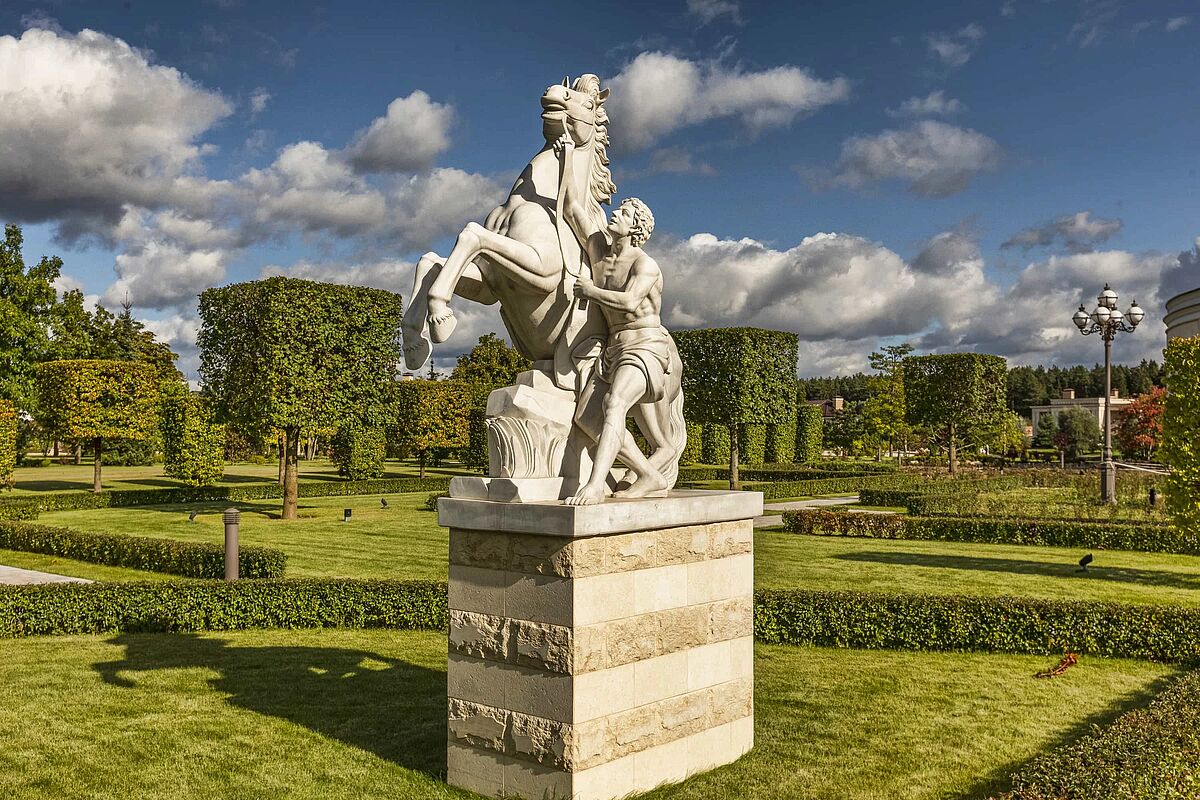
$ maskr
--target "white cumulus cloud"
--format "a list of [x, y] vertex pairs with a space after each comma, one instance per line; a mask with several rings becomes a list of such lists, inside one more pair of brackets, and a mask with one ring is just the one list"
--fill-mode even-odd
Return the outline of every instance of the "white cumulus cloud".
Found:
[[757, 72], [729, 66], [717, 61], [698, 62], [661, 52], [642, 52], [608, 82], [613, 94], [608, 105], [615, 148], [638, 151], [654, 144], [675, 130], [719, 118], [738, 118], [752, 131], [790, 124], [797, 115], [813, 112], [827, 105], [845, 101], [850, 95], [850, 82], [842, 77], [827, 80], [815, 77], [810, 71], [794, 66], [778, 66]]
[[451, 106], [435, 102], [423, 91], [418, 90], [405, 97], [395, 99], [388, 106], [385, 116], [377, 118], [368, 127], [357, 134], [347, 150], [350, 163], [358, 172], [414, 172], [430, 167], [436, 158], [450, 146], [450, 128], [454, 120], [454, 111]]
[[966, 64], [975, 53], [985, 33], [984, 29], [977, 23], [971, 23], [956, 31], [927, 34], [925, 38], [929, 54], [949, 67], [960, 67]]
[[950, 116], [966, 110], [966, 106], [960, 101], [954, 98], [947, 98], [943, 90], [937, 90], [924, 97], [911, 97], [902, 102], [898, 108], [887, 110], [888, 115], [896, 117], [940, 116]]
[[843, 143], [835, 175], [830, 183], [835, 186], [858, 188], [885, 181], [898, 180], [908, 183], [910, 190], [919, 195], [930, 197], [944, 197], [963, 191], [977, 174], [997, 168], [1003, 152], [999, 144], [989, 137], [976, 131], [933, 120], [924, 120], [904, 129], [889, 129], [874, 135], [852, 137]]
[[1038, 247], [1047, 247], [1059, 242], [1072, 252], [1086, 252], [1094, 249], [1095, 245], [1106, 241], [1121, 231], [1123, 225], [1122, 220], [1091, 217], [1091, 211], [1084, 210], [1073, 214], [1065, 215], [1038, 225], [1024, 229], [1016, 233], [1002, 244], [1002, 248], [1020, 247], [1023, 251]]

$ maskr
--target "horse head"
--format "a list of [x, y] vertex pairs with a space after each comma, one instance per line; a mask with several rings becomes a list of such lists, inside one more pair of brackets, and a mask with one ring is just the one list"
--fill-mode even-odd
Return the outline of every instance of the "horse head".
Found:
[[543, 128], [543, 134], [547, 142], [552, 142], [561, 136], [565, 127], [577, 146], [590, 145], [599, 134], [605, 141], [608, 117], [603, 105], [609, 94], [608, 88], [601, 90], [599, 78], [591, 73], [580, 76], [572, 85], [569, 78], [564, 78], [562, 83], [549, 86], [541, 97]]

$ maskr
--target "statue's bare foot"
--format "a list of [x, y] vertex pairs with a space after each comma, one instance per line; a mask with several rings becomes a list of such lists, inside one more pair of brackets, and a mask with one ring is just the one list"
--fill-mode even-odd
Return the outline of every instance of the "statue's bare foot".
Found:
[[665, 478], [657, 472], [652, 472], [647, 474], [640, 475], [635, 483], [627, 489], [614, 493], [614, 497], [623, 498], [634, 498], [654, 496], [665, 496], [668, 488]]
[[571, 497], [564, 502], [569, 505], [588, 505], [600, 503], [604, 498], [604, 491], [603, 487], [593, 487], [589, 484], [582, 487]]
[[445, 302], [431, 298], [428, 302], [428, 317], [430, 337], [434, 343], [442, 343], [449, 338], [456, 326], [457, 321], [453, 312]]

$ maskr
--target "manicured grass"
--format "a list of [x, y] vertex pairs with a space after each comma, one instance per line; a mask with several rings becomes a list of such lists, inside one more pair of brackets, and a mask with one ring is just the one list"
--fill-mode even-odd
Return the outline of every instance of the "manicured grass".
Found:
[[[6, 642], [0, 676], [0, 796], [14, 800], [67, 797], [173, 798], [411, 798], [415, 800], [470, 796], [445, 786], [445, 636], [431, 633], [325, 630], [31, 639]], [[756, 662], [756, 750], [735, 764], [653, 793], [650, 798], [741, 799], [755, 797], [853, 800], [982, 798], [1023, 761], [1148, 699], [1173, 672], [1160, 664], [1085, 658], [1060, 679], [1045, 681], [1030, 677], [1054, 659], [1015, 656], [874, 652], [758, 646]]]
[[[81, 465], [54, 465], [46, 467], [18, 467], [14, 474], [14, 491], [5, 496], [15, 496], [47, 491], [92, 491], [92, 466], [90, 460]], [[103, 466], [103, 484], [105, 489], [149, 489], [182, 487], [182, 483], [163, 474], [163, 468], [161, 464], [140, 467]], [[278, 465], [272, 462], [264, 465], [245, 463], [228, 464], [220, 485], [232, 486], [277, 481]], [[337, 474], [337, 468], [325, 458], [299, 461], [299, 480], [304, 481], [322, 481], [345, 480]], [[387, 461], [383, 478], [417, 478], [420, 470], [414, 461]], [[462, 470], [457, 463], [448, 463], [439, 468], [427, 467], [426, 476], [477, 474]]]
[[[379, 495], [301, 499], [299, 520], [282, 522], [278, 500], [67, 511], [42, 514], [38, 523], [65, 526], [87, 531], [171, 538], [185, 541], [223, 543], [222, 511], [230, 504], [242, 510], [239, 536], [240, 544], [276, 547], [288, 554], [287, 575], [293, 577], [404, 578], [445, 580], [447, 576], [448, 532], [437, 525], [437, 513], [421, 510], [428, 493], [386, 495], [390, 508], [382, 509]], [[352, 508], [351, 523], [342, 522], [343, 508]], [[190, 510], [202, 511], [194, 523], [187, 520]]]
[[0, 564], [8, 566], [100, 581], [178, 580], [179, 576], [170, 575], [120, 567], [114, 567], [52, 556], [10, 550], [0, 549]]
[[1092, 551], [1096, 559], [1086, 572], [1079, 572], [1077, 562], [1089, 550], [1027, 546], [791, 535], [778, 530], [759, 530], [755, 539], [756, 585], [769, 588], [846, 589], [908, 593], [961, 594], [986, 596], [1013, 595], [1069, 600], [1098, 600], [1129, 603], [1200, 605], [1200, 557], [1123, 551]]
[[[1086, 573], [1077, 572], [1077, 561], [1088, 550], [940, 542], [799, 536], [768, 529], [756, 533], [756, 584], [764, 587], [1003, 595], [1140, 603], [1200, 605], [1200, 557], [1119, 551], [1094, 551], [1096, 560]], [[301, 520], [282, 522], [275, 501], [237, 503], [242, 510], [241, 543], [281, 548], [288, 556], [288, 576], [446, 579], [448, 538], [435, 513], [421, 510], [427, 494], [388, 495], [389, 509], [381, 509], [379, 496], [301, 500]], [[221, 503], [54, 512], [42, 514], [40, 522], [86, 530], [212, 542], [222, 542]], [[342, 508], [353, 508], [351, 523], [342, 523]], [[203, 510], [194, 524], [187, 521], [188, 510]]]

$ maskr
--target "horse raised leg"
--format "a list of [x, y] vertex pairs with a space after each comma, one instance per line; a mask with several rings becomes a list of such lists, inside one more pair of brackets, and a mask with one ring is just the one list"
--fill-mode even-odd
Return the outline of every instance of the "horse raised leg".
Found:
[[430, 286], [427, 295], [429, 332], [434, 343], [444, 342], [451, 334], [456, 324], [449, 302], [468, 265], [480, 255], [487, 257], [513, 279], [534, 291], [549, 294], [556, 290], [561, 278], [561, 256], [555, 252], [549, 260], [534, 246], [489, 230], [473, 221], [467, 225], [457, 238], [454, 248]]
[[[402, 330], [405, 364], [408, 369], [416, 371], [424, 366], [432, 352], [432, 344], [428, 336], [427, 319], [427, 299], [432, 286], [443, 269], [443, 258], [436, 253], [428, 252], [421, 257], [416, 266], [414, 284], [409, 304], [403, 317]], [[485, 305], [491, 305], [497, 302], [497, 298], [487, 285], [479, 267], [473, 263], [467, 263], [454, 288], [454, 294]]]

